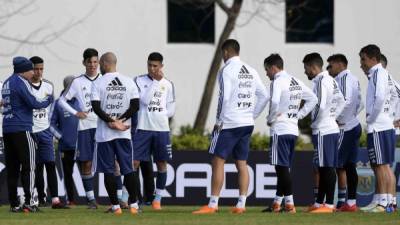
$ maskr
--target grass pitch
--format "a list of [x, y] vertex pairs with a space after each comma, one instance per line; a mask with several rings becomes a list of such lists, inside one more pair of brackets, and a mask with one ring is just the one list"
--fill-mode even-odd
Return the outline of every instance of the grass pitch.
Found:
[[303, 212], [306, 208], [297, 208], [298, 214], [279, 214], [261, 213], [262, 207], [248, 207], [246, 213], [242, 215], [235, 215], [230, 213], [228, 207], [221, 207], [218, 213], [211, 215], [192, 215], [191, 212], [199, 207], [192, 206], [164, 206], [163, 210], [159, 212], [154, 211], [149, 207], [144, 207], [144, 213], [137, 215], [131, 215], [127, 209], [121, 216], [103, 213], [107, 207], [102, 206], [97, 210], [88, 210], [84, 206], [80, 206], [67, 210], [54, 210], [50, 208], [42, 208], [42, 212], [38, 213], [9, 213], [7, 205], [0, 207], [0, 225], [15, 225], [30, 224], [51, 225], [76, 224], [80, 225], [89, 224], [99, 225], [106, 224], [119, 224], [117, 225], [128, 224], [155, 225], [160, 224], [189, 225], [204, 224], [239, 225], [267, 224], [276, 225], [296, 224], [319, 225], [344, 225], [349, 224], [353, 225], [364, 224], [373, 225], [377, 224], [382, 225], [400, 225], [400, 212], [390, 214], [384, 213], [375, 214], [358, 212], [359, 213], [345, 213], [323, 214], [316, 215]]

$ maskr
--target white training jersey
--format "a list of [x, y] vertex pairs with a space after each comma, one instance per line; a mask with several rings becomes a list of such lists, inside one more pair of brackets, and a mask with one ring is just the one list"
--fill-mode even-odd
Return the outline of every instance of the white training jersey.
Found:
[[367, 129], [368, 133], [377, 132], [394, 129], [393, 120], [393, 103], [396, 93], [393, 80], [386, 70], [382, 66], [380, 63], [371, 68], [369, 71], [368, 78], [367, 96], [366, 103], [366, 115]]
[[97, 127], [97, 121], [98, 117], [94, 112], [91, 105], [91, 91], [93, 82], [102, 76], [99, 74], [93, 78], [91, 78], [84, 74], [76, 77], [72, 82], [70, 86], [59, 99], [60, 106], [72, 114], [74, 115], [78, 112], [70, 106], [67, 102], [75, 97], [78, 102], [80, 111], [88, 113], [86, 119], [79, 119], [78, 128], [79, 131], [84, 130], [95, 128]]
[[[92, 83], [91, 99], [93, 101], [100, 101], [100, 106], [102, 110], [112, 118], [116, 119], [123, 115], [129, 108], [131, 99], [139, 98], [138, 90], [132, 79], [117, 72], [105, 74], [101, 77]], [[117, 139], [131, 139], [131, 130], [121, 131], [109, 128], [106, 122], [98, 118], [96, 132], [95, 136], [96, 142], [105, 142]], [[131, 122], [129, 118], [125, 123], [130, 126]]]
[[264, 109], [270, 97], [256, 70], [251, 67], [240, 60], [239, 56], [235, 56], [226, 61], [225, 65], [220, 70], [218, 74], [219, 92], [219, 97], [216, 120], [216, 125], [222, 125], [222, 129], [227, 129], [254, 125], [254, 119], [257, 118]]
[[[48, 107], [40, 109], [33, 109], [33, 123], [32, 132], [35, 133], [45, 130], [50, 127], [50, 120], [49, 115], [52, 105], [51, 103]], [[54, 88], [53, 84], [49, 81], [45, 79], [43, 79], [38, 83], [32, 83], [32, 91], [34, 96], [39, 99], [43, 99], [50, 95], [54, 95]]]
[[137, 129], [152, 131], [170, 131], [169, 123], [168, 119], [174, 115], [175, 111], [175, 91], [174, 84], [166, 78], [162, 78], [160, 81], [154, 80], [150, 75], [146, 74], [145, 75], [141, 75], [134, 78], [134, 81], [138, 89], [140, 98], [140, 104], [138, 116], [138, 122]]
[[329, 75], [327, 71], [322, 72], [312, 79], [313, 91], [316, 95], [318, 99], [318, 103], [313, 110], [311, 116], [312, 122], [311, 126], [313, 134], [318, 134], [325, 135], [339, 132], [339, 128], [336, 119], [341, 113], [344, 107], [345, 103], [344, 97], [340, 91], [337, 82]]
[[[395, 99], [393, 109], [393, 116], [395, 121], [396, 121], [400, 120], [400, 85], [397, 81], [393, 79], [394, 85], [395, 85], [396, 95], [397, 98]], [[396, 135], [400, 135], [400, 129], [398, 126], [396, 129]]]
[[[3, 121], [3, 108], [2, 104], [3, 106], [2, 99], [2, 94], [0, 94], [0, 100], [1, 104], [0, 109], [0, 137], [3, 137], [3, 131], [2, 127]], [[0, 93], [1, 93], [3, 85], [3, 82], [0, 81]]]
[[[271, 136], [275, 134], [280, 135], [284, 135], [289, 134], [299, 136], [298, 127], [298, 120], [303, 118], [309, 114], [316, 105], [318, 100], [315, 94], [302, 82], [289, 74], [285, 71], [281, 71], [275, 75], [271, 85], [270, 91], [271, 97], [269, 108], [269, 113], [267, 118], [267, 122], [272, 124], [270, 131]], [[301, 107], [301, 100], [305, 101], [303, 107]]]
[[362, 102], [361, 91], [360, 84], [358, 80], [350, 71], [346, 69], [338, 74], [335, 78], [343, 95], [345, 99], [345, 105], [342, 113], [338, 116], [337, 121], [341, 124], [345, 125], [340, 125], [340, 129], [343, 129], [344, 131], [348, 131], [354, 128], [360, 123], [358, 118], [358, 114], [363, 110], [364, 106]]

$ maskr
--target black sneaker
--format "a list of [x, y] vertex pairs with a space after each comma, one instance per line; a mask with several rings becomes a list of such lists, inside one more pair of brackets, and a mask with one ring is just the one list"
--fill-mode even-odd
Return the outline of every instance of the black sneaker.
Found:
[[91, 200], [88, 202], [88, 206], [87, 209], [97, 209], [98, 208], [97, 204], [95, 200]]
[[24, 204], [23, 207], [23, 211], [29, 213], [27, 212], [31, 213], [35, 213], [40, 212], [40, 210], [38, 206], [34, 205], [28, 205]]
[[15, 207], [10, 207], [10, 212], [15, 213], [20, 213], [24, 212], [23, 208], [19, 206]]

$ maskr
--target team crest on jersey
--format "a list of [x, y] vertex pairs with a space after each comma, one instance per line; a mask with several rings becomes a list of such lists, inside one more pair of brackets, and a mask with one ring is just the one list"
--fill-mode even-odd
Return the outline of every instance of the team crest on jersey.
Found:
[[108, 91], [126, 91], [126, 87], [124, 87], [120, 80], [119, 81], [118, 77], [116, 77], [107, 85], [109, 86], [105, 89]]
[[163, 86], [161, 86], [161, 91], [165, 91], [165, 87]]

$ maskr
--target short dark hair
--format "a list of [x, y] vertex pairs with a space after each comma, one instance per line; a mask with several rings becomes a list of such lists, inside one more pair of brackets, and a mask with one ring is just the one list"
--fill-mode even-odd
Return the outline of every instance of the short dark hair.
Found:
[[163, 61], [163, 56], [158, 52], [153, 52], [151, 53], [150, 53], [148, 57], [148, 61], [158, 61], [162, 63]]
[[380, 61], [383, 62], [383, 63], [386, 67], [388, 63], [387, 58], [384, 54], [381, 54], [381, 56]]
[[96, 49], [92, 48], [87, 48], [83, 53], [83, 60], [86, 61], [87, 59], [91, 59], [93, 57], [98, 57], [98, 51]]
[[271, 55], [264, 59], [264, 66], [274, 66], [274, 65], [280, 69], [283, 69], [284, 64], [283, 60], [279, 54], [271, 54]]
[[315, 65], [321, 68], [323, 67], [323, 60], [320, 54], [315, 52], [308, 54], [303, 58], [303, 63], [307, 65]]
[[342, 63], [346, 66], [348, 65], [348, 61], [345, 55], [341, 54], [334, 54], [330, 56], [329, 56], [327, 60], [327, 62], [337, 62]]
[[34, 65], [39, 64], [40, 64], [44, 63], [43, 59], [41, 57], [37, 56], [34, 56], [29, 59]]
[[367, 58], [374, 58], [378, 61], [382, 60], [381, 59], [381, 53], [380, 49], [377, 45], [371, 44], [370, 44], [366, 46], [362, 47], [359, 54], [361, 55], [363, 53], [369, 57]]
[[234, 39], [228, 39], [226, 40], [225, 40], [221, 46], [221, 50], [226, 50], [230, 49], [234, 51], [234, 52], [238, 54], [240, 51], [240, 46], [238, 41]]

